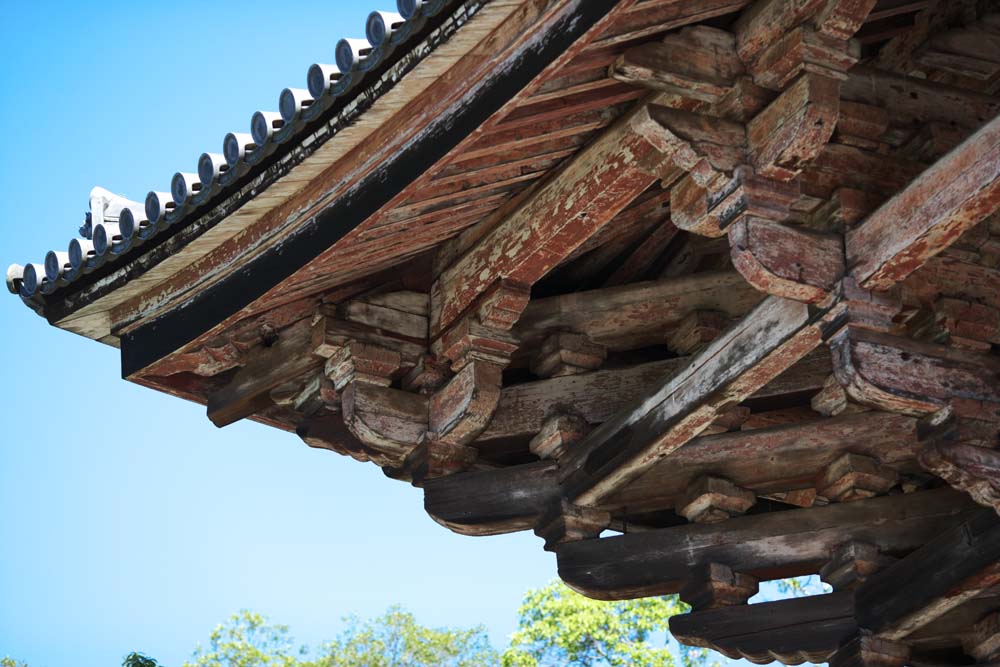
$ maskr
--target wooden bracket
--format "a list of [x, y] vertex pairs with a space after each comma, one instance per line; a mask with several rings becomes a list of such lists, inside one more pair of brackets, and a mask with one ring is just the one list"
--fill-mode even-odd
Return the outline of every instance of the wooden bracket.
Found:
[[741, 488], [724, 478], [713, 476], [703, 476], [693, 481], [688, 487], [685, 494], [675, 502], [677, 513], [695, 523], [715, 523], [746, 512], [751, 507], [756, 503], [756, 495], [751, 491]]
[[534, 530], [535, 534], [544, 539], [546, 551], [554, 551], [559, 544], [600, 537], [600, 533], [610, 525], [611, 517], [608, 512], [600, 510], [576, 505], [562, 498], [540, 516]]
[[883, 465], [872, 457], [851, 453], [845, 453], [822, 470], [818, 476], [816, 486], [819, 495], [836, 502], [849, 502], [870, 498], [887, 492], [898, 483], [898, 473], [893, 469]]
[[881, 552], [877, 545], [857, 540], [852, 540], [841, 545], [834, 550], [830, 559], [821, 569], [819, 574], [822, 581], [832, 586], [835, 591], [848, 590], [856, 587], [877, 571], [892, 563], [895, 559]]
[[759, 580], [755, 577], [746, 574], [735, 572], [729, 566], [718, 563], [709, 563], [698, 570], [689, 583], [680, 591], [680, 599], [692, 607], [694, 611], [746, 604], [750, 598], [759, 592]]
[[828, 341], [833, 354], [833, 371], [850, 397], [859, 403], [879, 409], [917, 416], [933, 413], [949, 404], [985, 414], [995, 414], [1000, 403], [1000, 363], [990, 355], [919, 342], [865, 329], [853, 324], [843, 328]]
[[394, 375], [399, 371], [402, 362], [399, 351], [354, 341], [350, 341], [335, 352], [326, 362], [324, 372], [332, 382], [337, 391], [341, 391], [349, 384], [356, 382], [381, 386], [390, 386]]
[[844, 273], [844, 260], [842, 239], [839, 235], [820, 232], [744, 215], [732, 228], [729, 235], [733, 264], [750, 284], [765, 293], [808, 303], [819, 303], [828, 299], [837, 287]]
[[544, 423], [541, 430], [529, 443], [529, 450], [541, 459], [550, 459], [557, 460], [566, 452], [568, 447], [582, 438], [590, 429], [585, 419], [574, 413], [567, 412], [550, 416]]
[[585, 335], [567, 332], [557, 332], [547, 337], [536, 353], [530, 364], [531, 371], [536, 375], [543, 378], [577, 374], [597, 369], [603, 364], [608, 350], [603, 346], [593, 342]]
[[427, 432], [428, 397], [392, 388], [359, 382], [353, 382], [346, 386], [341, 397], [344, 422], [350, 432], [368, 447], [381, 453], [397, 466], [425, 439]]
[[789, 181], [796, 177], [805, 165], [817, 157], [832, 135], [839, 119], [839, 81], [816, 74], [805, 73], [785, 90], [778, 98], [747, 124], [748, 153], [752, 164], [759, 175], [781, 181]]
[[1000, 513], [1000, 441], [1000, 424], [956, 418], [951, 408], [946, 408], [918, 422], [918, 436], [924, 444], [918, 460], [925, 469], [943, 479], [956, 489], [966, 492], [978, 503], [995, 509]]

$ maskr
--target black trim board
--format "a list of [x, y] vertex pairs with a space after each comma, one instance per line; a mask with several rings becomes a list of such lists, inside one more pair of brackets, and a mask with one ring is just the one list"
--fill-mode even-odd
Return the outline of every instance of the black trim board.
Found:
[[506, 66], [432, 123], [421, 135], [354, 188], [308, 221], [282, 244], [253, 259], [245, 266], [177, 308], [121, 337], [122, 376], [126, 379], [193, 340], [244, 308], [322, 253], [366, 220], [441, 159], [527, 85], [577, 40], [616, 6], [617, 1], [600, 2], [581, 0]]

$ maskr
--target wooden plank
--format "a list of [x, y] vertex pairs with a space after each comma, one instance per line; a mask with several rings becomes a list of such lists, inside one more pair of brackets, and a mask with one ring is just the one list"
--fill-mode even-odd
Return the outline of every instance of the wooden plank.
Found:
[[907, 552], [926, 544], [944, 530], [981, 509], [961, 493], [945, 488], [902, 495], [878, 497], [847, 503], [737, 517], [715, 524], [692, 524], [562, 545], [557, 551], [559, 574], [572, 588], [596, 599], [625, 599], [678, 592], [691, 577], [692, 569], [711, 563], [722, 563], [735, 570], [767, 580], [816, 573], [837, 546], [854, 539], [872, 543], [889, 552]]
[[840, 592], [826, 595], [816, 595], [804, 598], [766, 602], [751, 606], [731, 606], [697, 612], [671, 619], [670, 626], [677, 639], [685, 644], [713, 649], [732, 659], [744, 659], [757, 664], [772, 664], [776, 661], [786, 665], [832, 663], [839, 649], [856, 634], [857, 628], [853, 615], [853, 602], [849, 593]]
[[815, 348], [823, 339], [823, 311], [812, 312], [805, 304], [769, 297], [696, 356], [684, 370], [664, 380], [648, 395], [622, 411], [586, 437], [564, 460], [563, 482], [567, 497], [580, 505], [596, 505], [661, 459], [667, 456], [706, 428], [722, 410], [741, 402]]
[[726, 606], [672, 617], [669, 623], [672, 634], [683, 644], [713, 649], [732, 659], [745, 659], [758, 664], [772, 663], [775, 659], [784, 664], [796, 665], [803, 662], [822, 663], [828, 661], [841, 645], [856, 634], [857, 626], [854, 616], [854, 603], [850, 592], [835, 593], [761, 603], [753, 605]]
[[[1000, 571], [996, 568], [1000, 558], [1000, 517], [993, 509], [981, 509], [975, 515], [940, 535], [914, 552], [875, 575], [859, 587], [856, 592], [858, 622], [861, 627], [891, 639], [901, 639], [968, 599], [962, 595], [956, 595], [956, 587], [967, 594], [970, 587], [960, 585], [988, 569], [987, 579], [970, 582], [975, 593], [1000, 583]], [[919, 585], [901, 586], [899, 582], [919, 582]]]
[[859, 284], [868, 289], [884, 290], [905, 278], [929, 259], [953, 243], [963, 233], [1000, 209], [1000, 162], [995, 158], [1000, 152], [1000, 118], [999, 116], [923, 173], [919, 178], [881, 207], [856, 229], [849, 231], [846, 237], [846, 248], [849, 266]]
[[657, 151], [641, 133], [650, 123], [648, 112], [643, 105], [628, 115], [567, 163], [542, 186], [525, 199], [509, 215], [440, 275], [432, 290], [432, 335], [438, 336], [483, 294], [499, 281], [508, 281], [516, 285], [530, 286], [556, 266], [588, 237], [610, 220], [653, 183], [656, 178], [642, 169], [643, 160], [655, 159]]
[[321, 355], [326, 327], [326, 318], [318, 318], [315, 322], [303, 321], [282, 331], [277, 341], [269, 347], [261, 346], [248, 353], [245, 364], [227, 385], [209, 397], [207, 411], [209, 419], [219, 428], [249, 416], [271, 404], [268, 392], [275, 387], [295, 379], [313, 369], [319, 368], [324, 361]]
[[695, 310], [714, 310], [731, 317], [742, 316], [760, 301], [762, 296], [734, 271], [711, 272], [652, 282], [642, 282], [533, 300], [526, 308], [513, 331], [523, 347], [534, 347], [552, 331], [571, 331], [587, 335], [591, 340], [614, 350], [624, 350], [662, 341], [666, 330]]

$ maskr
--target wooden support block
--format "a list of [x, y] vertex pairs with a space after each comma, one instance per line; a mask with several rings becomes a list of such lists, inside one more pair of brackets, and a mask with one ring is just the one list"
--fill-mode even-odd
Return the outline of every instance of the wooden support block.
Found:
[[469, 362], [439, 390], [429, 398], [429, 438], [444, 445], [450, 444], [461, 446], [471, 443], [486, 427], [493, 415], [499, 400], [502, 383], [502, 366], [489, 361], [477, 359]]
[[413, 368], [402, 378], [401, 385], [404, 390], [422, 394], [431, 394], [445, 384], [450, 376], [449, 363], [437, 361], [431, 354], [425, 354], [420, 356]]
[[810, 399], [810, 407], [815, 411], [825, 416], [834, 416], [843, 413], [849, 406], [849, 399], [844, 389], [835, 376], [830, 375], [824, 383], [823, 388]]
[[749, 167], [739, 167], [729, 181], [719, 190], [711, 192], [700, 186], [689, 175], [683, 178], [671, 189], [671, 203], [672, 221], [681, 229], [707, 237], [721, 237], [727, 233], [731, 224], [743, 217], [749, 216], [778, 221], [787, 219], [791, 205], [800, 197], [800, 190], [797, 182], [783, 182], [757, 176]]
[[816, 485], [818, 494], [834, 502], [850, 502], [873, 497], [887, 492], [898, 483], [898, 473], [893, 469], [883, 465], [877, 460], [871, 457], [846, 452], [820, 472]]
[[850, 39], [857, 33], [868, 18], [872, 10], [877, 5], [877, 0], [828, 0], [813, 21], [820, 33], [842, 40]]
[[357, 342], [351, 342], [339, 348], [327, 361], [324, 369], [325, 375], [332, 381], [336, 391], [341, 391], [350, 383], [359, 382], [381, 386], [389, 386], [392, 382], [393, 377], [401, 367], [402, 361], [399, 351]]
[[676, 502], [676, 512], [694, 523], [715, 523], [746, 512], [751, 507], [756, 503], [756, 496], [750, 491], [737, 486], [727, 479], [713, 476], [703, 476], [691, 483], [683, 497]]
[[758, 174], [781, 181], [791, 180], [812, 160], [817, 156], [833, 134], [839, 117], [839, 80], [808, 72], [802, 75], [773, 102], [749, 122], [747, 128], [747, 139], [750, 161]]
[[322, 373], [316, 373], [305, 384], [290, 400], [290, 407], [301, 415], [309, 416], [326, 407], [325, 396], [333, 389], [332, 385]]
[[900, 289], [895, 289], [879, 292], [862, 288], [849, 275], [840, 282], [841, 301], [847, 309], [847, 320], [852, 327], [887, 334], [900, 332], [896, 321], [903, 309]]
[[692, 26], [668, 34], [661, 43], [650, 42], [629, 49], [617, 59], [610, 69], [610, 76], [621, 81], [699, 101], [715, 103], [728, 93], [738, 76], [742, 75], [744, 68], [736, 52], [734, 34], [707, 26]]
[[755, 577], [734, 571], [728, 566], [718, 563], [710, 563], [698, 570], [688, 585], [684, 587], [680, 593], [680, 599], [697, 611], [746, 604], [749, 599], [759, 592], [759, 580]]
[[282, 331], [277, 340], [269, 348], [262, 345], [248, 353], [246, 363], [226, 386], [209, 397], [207, 410], [209, 418], [216, 426], [222, 427], [249, 416], [272, 404], [269, 395], [270, 390], [288, 382], [322, 365], [323, 361], [321, 354], [325, 323], [325, 318], [319, 318], [315, 321], [302, 321]]
[[849, 266], [858, 284], [867, 289], [884, 290], [908, 276], [932, 257], [953, 243], [966, 231], [986, 219], [1000, 208], [1000, 163], [995, 159], [1000, 150], [1000, 117], [992, 121], [929, 169], [875, 212], [862, 224], [847, 234], [846, 247]]
[[667, 336], [667, 344], [671, 351], [681, 355], [688, 355], [697, 353], [718, 336], [729, 326], [730, 318], [724, 314], [715, 311], [697, 310], [687, 315]]
[[850, 40], [842, 40], [825, 35], [810, 28], [803, 26], [790, 31], [760, 54], [756, 61], [748, 67], [755, 83], [765, 88], [777, 91], [785, 89], [791, 81], [805, 73], [813, 74], [832, 79], [842, 80], [847, 78], [847, 71], [857, 63], [861, 55], [860, 43]]
[[893, 558], [882, 553], [876, 545], [861, 541], [853, 540], [837, 547], [832, 554], [831, 559], [821, 568], [819, 573], [822, 581], [832, 586], [835, 591], [847, 590], [855, 588], [876, 572], [892, 562]]
[[553, 505], [541, 515], [535, 527], [535, 534], [544, 539], [546, 551], [555, 551], [557, 546], [565, 543], [597, 538], [610, 524], [611, 518], [609, 512], [578, 506], [563, 499]]
[[920, 416], [933, 413], [949, 404], [968, 403], [967, 409], [980, 409], [986, 414], [995, 413], [1000, 402], [1000, 363], [990, 355], [914, 341], [849, 325], [833, 336], [829, 342], [834, 360], [834, 372], [850, 397], [859, 403], [879, 409]]
[[427, 481], [442, 477], [451, 476], [465, 471], [474, 465], [478, 457], [478, 452], [476, 448], [453, 443], [436, 441], [429, 438], [411, 450], [399, 468], [389, 471], [389, 476], [410, 481], [416, 486], [423, 486]]
[[715, 111], [719, 116], [735, 122], [745, 123], [755, 116], [773, 100], [774, 93], [755, 84], [750, 76], [743, 76], [738, 78], [727, 94], [715, 104]]
[[941, 297], [932, 306], [937, 326], [946, 334], [946, 341], [957, 347], [973, 350], [989, 351], [992, 344], [1000, 344], [1000, 310], [990, 306], [953, 298]]
[[829, 662], [830, 667], [902, 667], [908, 663], [910, 656], [909, 647], [905, 644], [874, 636], [869, 633], [862, 631], [838, 649], [836, 653], [830, 657]]
[[720, 413], [713, 421], [711, 425], [702, 432], [703, 435], [712, 435], [734, 431], [738, 431], [751, 415], [750, 408], [743, 406], [735, 406]]
[[606, 358], [607, 352], [606, 348], [589, 340], [585, 335], [567, 332], [557, 332], [546, 338], [532, 360], [530, 367], [532, 372], [539, 377], [554, 377], [578, 374], [599, 368]]
[[839, 116], [836, 128], [836, 136], [844, 143], [853, 143], [846, 138], [864, 139], [874, 145], [862, 146], [864, 148], [878, 147], [880, 141], [889, 127], [889, 112], [881, 107], [854, 102], [842, 101], [839, 106]]
[[729, 235], [733, 264], [749, 283], [758, 289], [771, 295], [809, 303], [819, 303], [829, 298], [837, 286], [845, 271], [841, 236], [833, 234], [821, 232], [749, 216], [744, 216], [731, 227]]
[[824, 0], [799, 0], [792, 2], [784, 0], [758, 0], [741, 14], [734, 27], [737, 40], [737, 51], [744, 63], [752, 63], [771, 45], [778, 41], [784, 34], [818, 14], [826, 4]]
[[954, 488], [967, 493], [979, 504], [993, 508], [1000, 512], [1000, 451], [997, 447], [999, 426], [995, 423], [958, 419], [949, 407], [919, 421], [917, 434], [924, 445], [919, 457], [921, 465], [930, 472], [942, 478]]
[[967, 654], [975, 658], [981, 663], [988, 663], [1000, 660], [1000, 612], [993, 612], [985, 617], [975, 624], [969, 636], [963, 640], [964, 649]]
[[566, 452], [567, 448], [579, 440], [591, 429], [583, 418], [573, 413], [564, 413], [551, 416], [545, 422], [541, 430], [529, 443], [529, 450], [541, 459], [550, 459], [557, 460]]

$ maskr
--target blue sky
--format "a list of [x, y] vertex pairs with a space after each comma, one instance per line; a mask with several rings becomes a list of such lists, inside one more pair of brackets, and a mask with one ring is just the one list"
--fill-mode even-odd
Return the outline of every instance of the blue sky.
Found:
[[[179, 665], [218, 622], [241, 607], [252, 608], [291, 625], [297, 640], [313, 644], [336, 635], [343, 614], [374, 615], [400, 602], [427, 624], [486, 624], [498, 646], [512, 629], [521, 594], [555, 576], [555, 562], [532, 534], [480, 539], [452, 535], [425, 516], [420, 491], [385, 478], [376, 468], [307, 447], [293, 436], [245, 422], [218, 431], [205, 417], [203, 408], [121, 381], [117, 350], [48, 326], [13, 297], [0, 297], [0, 371], [4, 388], [0, 410], [0, 653], [26, 660], [33, 667], [109, 667], [130, 650], [144, 650], [169, 665]], [[228, 131], [247, 131], [253, 111], [275, 109], [281, 88], [304, 85], [308, 64], [331, 61], [337, 38], [363, 35], [364, 16], [377, 7], [368, 1], [107, 3], [91, 6], [40, 1], [10, 4], [0, 25], [0, 196], [4, 205], [0, 231], [0, 262], [41, 261], [47, 249], [64, 249], [83, 217], [90, 188], [96, 184], [140, 201], [150, 189], [167, 190], [174, 171], [194, 171], [201, 151], [218, 151]]]

